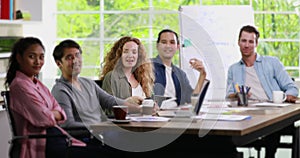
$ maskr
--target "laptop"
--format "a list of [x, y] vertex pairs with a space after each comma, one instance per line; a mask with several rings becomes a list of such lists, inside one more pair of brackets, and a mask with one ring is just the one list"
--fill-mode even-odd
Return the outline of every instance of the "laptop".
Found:
[[199, 113], [204, 100], [209, 86], [210, 84], [210, 80], [205, 79], [204, 83], [199, 95], [198, 101], [195, 106], [192, 113], [190, 110], [181, 110], [180, 107], [176, 110], [168, 110], [158, 111], [157, 115], [164, 117], [175, 117], [173, 116], [180, 117], [190, 117], [196, 115], [200, 114]]

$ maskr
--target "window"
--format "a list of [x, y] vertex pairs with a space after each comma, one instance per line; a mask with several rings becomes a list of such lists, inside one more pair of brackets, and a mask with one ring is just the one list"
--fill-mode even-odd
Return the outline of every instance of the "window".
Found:
[[[164, 28], [169, 28], [179, 32], [178, 6], [183, 5], [250, 5], [254, 8], [255, 23], [261, 34], [260, 42], [257, 50], [259, 54], [276, 56], [283, 62], [291, 76], [295, 78], [300, 78], [299, 69], [300, 71], [299, 62], [299, 34], [300, 30], [299, 23], [299, 15], [298, 10], [300, 6], [297, 0], [275, 0], [271, 1], [263, 0], [203, 0], [138, 0], [132, 1], [128, 0], [116, 1], [94, 0], [57, 0], [57, 42], [67, 38], [71, 38], [77, 41], [82, 46], [84, 63], [81, 76], [92, 78], [98, 78], [101, 68], [101, 64], [105, 55], [109, 50], [114, 41], [125, 35], [130, 35], [141, 39], [148, 51], [150, 57], [156, 56], [156, 40], [158, 32]], [[173, 61], [178, 64], [178, 56]]]

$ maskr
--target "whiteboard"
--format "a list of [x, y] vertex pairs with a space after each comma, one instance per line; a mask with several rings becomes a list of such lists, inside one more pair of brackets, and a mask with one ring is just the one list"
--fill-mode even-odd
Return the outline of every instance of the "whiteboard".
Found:
[[192, 58], [197, 58], [203, 61], [206, 69], [208, 79], [211, 80], [211, 85], [207, 96], [213, 99], [224, 99], [226, 94], [226, 86], [227, 72], [230, 65], [240, 60], [241, 56], [238, 45], [238, 35], [242, 26], [249, 24], [254, 25], [254, 15], [252, 7], [247, 5], [248, 6], [181, 6], [179, 10], [181, 43], [184, 44], [180, 51], [180, 66], [187, 74], [192, 86], [195, 86], [198, 78], [199, 74], [196, 70], [191, 69], [188, 61]]

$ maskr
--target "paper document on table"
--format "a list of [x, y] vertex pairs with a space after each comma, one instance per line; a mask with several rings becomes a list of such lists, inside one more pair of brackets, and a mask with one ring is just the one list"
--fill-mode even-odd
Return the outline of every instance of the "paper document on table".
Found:
[[292, 104], [286, 103], [275, 103], [265, 102], [261, 102], [263, 103], [257, 103], [252, 105], [256, 106], [271, 107], [283, 107], [291, 105]]
[[175, 100], [177, 99], [175, 98], [171, 98], [163, 101], [162, 102], [160, 106], [160, 109], [178, 109], [178, 106]]
[[151, 116], [142, 116], [138, 117], [131, 117], [129, 118], [133, 121], [140, 122], [166, 122], [170, 120], [170, 118], [163, 117]]
[[258, 110], [261, 108], [257, 107], [242, 107], [234, 108], [230, 107], [222, 108], [212, 108], [202, 107], [200, 111], [201, 112], [206, 113], [221, 114], [231, 114], [235, 113], [244, 112], [250, 110]]
[[205, 113], [209, 113], [220, 114], [228, 111], [223, 108], [212, 108], [202, 107], [200, 110], [200, 112]]
[[157, 111], [157, 115], [159, 116], [166, 117], [175, 117], [176, 115], [175, 111], [169, 111], [165, 110], [167, 111]]
[[240, 121], [242, 120], [251, 119], [251, 116], [247, 115], [228, 115], [220, 114], [222, 115], [210, 114], [204, 114], [200, 115], [191, 117], [197, 119], [212, 120], [228, 121]]

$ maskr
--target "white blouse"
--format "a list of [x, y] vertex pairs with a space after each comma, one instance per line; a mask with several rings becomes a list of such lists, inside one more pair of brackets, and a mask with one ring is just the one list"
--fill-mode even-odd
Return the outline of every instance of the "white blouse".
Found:
[[134, 88], [132, 88], [132, 96], [139, 96], [143, 98], [145, 98], [146, 97], [144, 92], [140, 84], [138, 84], [138, 86]]

